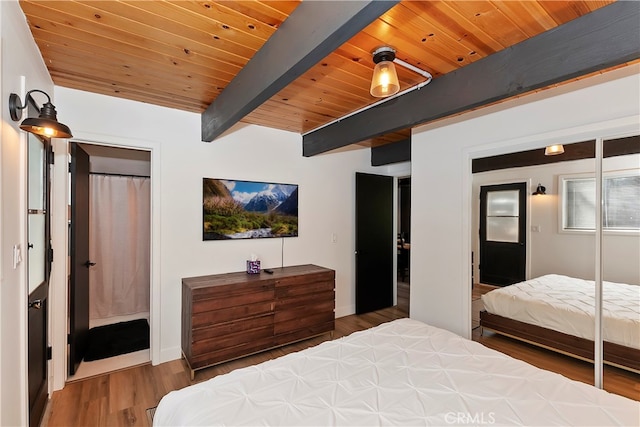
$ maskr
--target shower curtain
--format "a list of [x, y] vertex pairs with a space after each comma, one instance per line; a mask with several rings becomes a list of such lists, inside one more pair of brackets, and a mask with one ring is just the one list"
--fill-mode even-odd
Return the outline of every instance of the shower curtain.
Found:
[[89, 251], [91, 261], [97, 263], [90, 270], [90, 311], [90, 320], [100, 319], [144, 313], [148, 316], [150, 289], [150, 179], [146, 177], [117, 176], [92, 174], [90, 178], [90, 240]]

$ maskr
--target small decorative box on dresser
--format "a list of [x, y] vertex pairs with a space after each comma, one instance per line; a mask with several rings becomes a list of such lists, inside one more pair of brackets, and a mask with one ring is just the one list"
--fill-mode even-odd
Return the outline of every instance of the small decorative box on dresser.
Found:
[[182, 350], [191, 370], [192, 380], [196, 370], [216, 364], [333, 331], [335, 326], [335, 271], [312, 264], [272, 269], [273, 274], [249, 274], [242, 272], [186, 278], [182, 278]]

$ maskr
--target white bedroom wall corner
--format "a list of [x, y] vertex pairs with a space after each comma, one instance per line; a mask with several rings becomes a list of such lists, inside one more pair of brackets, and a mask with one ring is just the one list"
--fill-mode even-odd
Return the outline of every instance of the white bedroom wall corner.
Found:
[[27, 363], [26, 349], [27, 345], [27, 284], [26, 265], [24, 261], [13, 268], [12, 247], [20, 244], [23, 260], [26, 255], [27, 240], [26, 219], [26, 134], [19, 131], [17, 123], [11, 120], [5, 103], [11, 93], [18, 93], [23, 99], [27, 90], [37, 88], [50, 93], [53, 87], [51, 79], [29, 30], [28, 25], [17, 0], [1, 2], [0, 18], [1, 64], [2, 113], [2, 130], [0, 149], [2, 197], [0, 227], [2, 254], [2, 282], [0, 288], [0, 316], [2, 345], [0, 351], [0, 374], [2, 378], [0, 385], [0, 425], [26, 425], [28, 417]]
[[[463, 206], [462, 192], [463, 166], [459, 160], [462, 153], [462, 142], [439, 137], [426, 143], [422, 138], [420, 133], [414, 130], [412, 136], [412, 226], [412, 243], [410, 317], [453, 331], [461, 335], [466, 335], [466, 330], [462, 323], [462, 305], [466, 306], [460, 284], [466, 283], [468, 261], [466, 256], [462, 258], [461, 243], [463, 239], [461, 226]], [[425, 159], [431, 160], [425, 165]], [[438, 129], [434, 133], [442, 133]], [[426, 188], [430, 191], [420, 191]]]

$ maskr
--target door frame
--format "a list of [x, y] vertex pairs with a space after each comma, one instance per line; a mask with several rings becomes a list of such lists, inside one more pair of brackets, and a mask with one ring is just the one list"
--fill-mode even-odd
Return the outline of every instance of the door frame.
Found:
[[[485, 234], [486, 232], [486, 213], [482, 211], [483, 202], [482, 197], [483, 188], [496, 187], [523, 187], [524, 194], [519, 194], [520, 204], [524, 198], [524, 213], [525, 217], [523, 223], [519, 222], [518, 229], [525, 235], [519, 239], [525, 238], [524, 244], [520, 244], [524, 249], [525, 253], [523, 259], [524, 263], [523, 270], [524, 277], [521, 280], [527, 280], [530, 276], [528, 268], [530, 264], [530, 199], [529, 197], [531, 193], [529, 180], [520, 181], [511, 180], [502, 184], [483, 184], [479, 186], [479, 207], [478, 212], [479, 216], [478, 239], [478, 255], [476, 259], [479, 270], [478, 279], [481, 283], [482, 273], [482, 265], [483, 261], [486, 263], [481, 250], [483, 241], [482, 236], [482, 223], [485, 222]], [[496, 189], [485, 191], [503, 191]]]
[[[396, 247], [392, 246], [395, 242], [395, 233], [397, 233], [397, 178], [391, 175], [383, 175], [364, 172], [355, 172], [355, 179], [355, 295], [355, 313], [365, 313], [394, 305], [397, 301], [397, 280]], [[360, 273], [370, 274], [374, 269], [361, 268], [361, 261], [364, 256], [371, 257], [366, 255], [367, 252], [358, 247], [359, 243], [365, 243], [359, 232], [362, 224], [360, 220], [359, 207], [360, 194], [359, 190], [367, 179], [367, 184], [371, 185], [371, 180], [384, 181], [390, 185], [389, 206], [385, 206], [389, 211], [390, 217], [387, 231], [389, 232], [389, 262], [386, 267], [390, 268], [388, 281], [381, 286], [375, 286], [377, 298], [369, 297], [362, 287], [363, 285]], [[378, 258], [378, 266], [385, 267], [382, 262], [386, 257]], [[382, 248], [381, 239], [375, 239], [378, 248]], [[381, 233], [373, 233], [378, 237]], [[377, 192], [377, 196], [382, 193]], [[369, 250], [369, 254], [374, 253]], [[386, 293], [390, 290], [390, 295]]]
[[[27, 245], [25, 249], [27, 298], [27, 321], [26, 325], [27, 335], [27, 402], [28, 424], [32, 426], [38, 426], [44, 417], [50, 393], [50, 373], [49, 352], [51, 348], [50, 319], [49, 309], [50, 297], [50, 281], [52, 266], [52, 238], [51, 229], [52, 213], [51, 213], [53, 158], [51, 138], [27, 133], [26, 138], [26, 209], [26, 231]], [[30, 226], [29, 215], [31, 215], [31, 161], [30, 144], [31, 138], [42, 144], [43, 156], [40, 161], [42, 199], [44, 214], [44, 261], [43, 266], [44, 270], [43, 281], [31, 290], [31, 251]], [[26, 103], [29, 118], [34, 116], [41, 111], [32, 96], [27, 96]], [[32, 396], [33, 374], [40, 374], [36, 396]], [[37, 352], [38, 363], [34, 369], [32, 357], [36, 356]], [[34, 330], [41, 333], [33, 334]], [[32, 416], [37, 416], [37, 420]]]
[[[398, 294], [398, 278], [397, 271], [398, 267], [397, 262], [397, 242], [395, 236], [397, 236], [399, 229], [398, 224], [400, 220], [398, 216], [399, 204], [398, 205], [399, 193], [399, 180], [405, 178], [410, 178], [412, 177], [410, 161], [396, 165], [392, 165], [393, 169], [388, 174], [394, 178], [393, 185], [393, 234], [394, 238], [392, 243], [394, 256], [393, 263], [394, 274], [393, 277], [393, 301], [394, 307], [398, 302], [397, 298]], [[411, 206], [410, 221], [410, 228], [412, 228], [414, 219], [412, 214], [413, 206]], [[409, 271], [411, 271], [411, 255], [409, 255]], [[410, 316], [410, 309], [411, 299], [409, 296], [409, 311], [406, 315]], [[411, 190], [413, 194], [413, 185]]]
[[[471, 242], [472, 244], [471, 248], [474, 255], [473, 277], [478, 279], [475, 281], [479, 283], [480, 275], [479, 267], [480, 259], [480, 188], [483, 186], [490, 186], [517, 183], [525, 183], [526, 199], [526, 211], [525, 230], [527, 237], [525, 244], [526, 255], [525, 256], [525, 279], [531, 278], [531, 206], [532, 180], [529, 178], [522, 178], [514, 177], [513, 179], [499, 180], [494, 180], [480, 183], [473, 178], [473, 174], [471, 174], [472, 200], [471, 218], [473, 234]], [[469, 262], [472, 257], [469, 256]]]
[[[74, 130], [76, 137], [71, 139], [77, 143], [129, 149], [149, 151], [151, 156], [151, 167], [150, 264], [150, 349], [151, 363], [155, 365], [171, 359], [172, 354], [162, 355], [160, 351], [161, 321], [160, 310], [161, 306], [160, 291], [161, 264], [160, 257], [160, 209], [161, 189], [159, 184], [161, 147], [159, 142], [130, 139]], [[55, 258], [54, 264], [58, 265], [58, 272], [53, 279], [57, 285], [52, 285], [52, 303], [50, 311], [51, 327], [51, 338], [53, 345], [53, 364], [50, 375], [50, 392], [64, 388], [68, 378], [67, 326], [68, 306], [67, 298], [69, 289], [68, 277], [70, 273], [67, 256]], [[56, 159], [54, 175], [53, 204], [54, 228], [65, 237], [57, 239], [54, 243], [54, 252], [68, 254], [69, 245], [68, 232], [68, 189], [70, 184], [68, 171], [69, 153], [69, 141], [59, 141], [55, 155]]]
[[[68, 300], [69, 308], [67, 316], [69, 326], [68, 335], [67, 361], [68, 365], [67, 370], [68, 375], [75, 375], [87, 348], [89, 329], [89, 292], [90, 287], [89, 278], [89, 248], [90, 218], [89, 208], [90, 202], [90, 155], [77, 142], [73, 141], [68, 144], [71, 152], [69, 167], [71, 186], [71, 217], [69, 235], [69, 254], [70, 266]], [[79, 259], [78, 248], [86, 255]], [[74, 200], [75, 195], [79, 195], [78, 200]], [[86, 266], [81, 260], [86, 260]], [[82, 179], [78, 179], [81, 175]]]

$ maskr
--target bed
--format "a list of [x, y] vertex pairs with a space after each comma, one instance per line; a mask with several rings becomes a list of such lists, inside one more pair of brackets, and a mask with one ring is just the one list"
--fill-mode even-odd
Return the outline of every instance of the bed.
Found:
[[[595, 325], [594, 282], [555, 274], [549, 274], [488, 292], [481, 296], [485, 311], [480, 313], [480, 325], [486, 329], [522, 340], [589, 361], [593, 361]], [[603, 350], [605, 363], [640, 373], [640, 286], [606, 281], [603, 284]]]
[[376, 327], [253, 366], [242, 368], [168, 394], [159, 403], [153, 419], [153, 426], [205, 425], [212, 426], [269, 425], [273, 426], [388, 425], [591, 425], [640, 425], [640, 403], [540, 369], [447, 331], [410, 319], [399, 319]]

